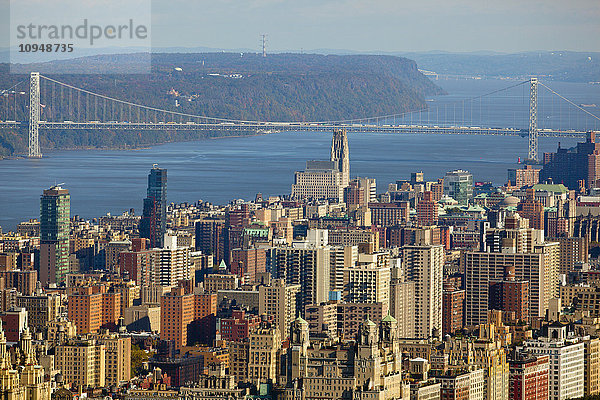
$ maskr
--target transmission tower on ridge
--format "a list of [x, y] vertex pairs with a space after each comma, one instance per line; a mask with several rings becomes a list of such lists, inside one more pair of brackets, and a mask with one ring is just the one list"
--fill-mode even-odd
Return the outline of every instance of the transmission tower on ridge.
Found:
[[265, 59], [266, 57], [266, 40], [267, 34], [263, 34], [261, 35], [262, 43], [262, 55]]

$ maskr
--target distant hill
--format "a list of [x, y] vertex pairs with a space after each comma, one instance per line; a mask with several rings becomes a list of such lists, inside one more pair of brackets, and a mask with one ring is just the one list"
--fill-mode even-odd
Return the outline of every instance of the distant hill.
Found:
[[440, 74], [459, 75], [474, 75], [486, 77], [526, 77], [531, 75], [543, 77], [552, 80], [579, 82], [600, 82], [600, 53], [594, 52], [546, 51], [508, 54], [460, 53], [429, 52], [425, 53], [399, 53], [399, 55], [415, 60], [421, 69], [434, 71]]
[[[272, 54], [265, 58], [257, 54], [225, 53], [152, 54], [152, 73], [148, 75], [84, 75], [64, 74], [53, 76], [58, 80], [90, 91], [140, 104], [192, 114], [226, 118], [280, 121], [310, 121], [347, 119], [398, 113], [426, 107], [425, 96], [444, 93], [441, 89], [420, 73], [414, 61], [397, 56], [363, 55]], [[103, 147], [136, 146], [164, 141], [178, 140], [178, 134], [157, 133], [128, 135], [117, 132], [100, 135], [88, 133], [59, 132], [46, 135], [42, 147]], [[57, 73], [65, 71], [99, 69], [109, 62], [130, 63], [141, 55], [96, 56], [70, 60], [64, 60], [44, 65]], [[0, 150], [4, 155], [23, 151], [26, 140], [15, 140], [14, 133], [0, 133]], [[0, 87], [8, 87], [27, 76], [8, 75], [6, 63], [0, 70]], [[19, 66], [25, 74], [40, 67], [33, 64]], [[184, 134], [181, 138], [190, 139], [190, 134]], [[195, 133], [199, 138], [204, 133]]]

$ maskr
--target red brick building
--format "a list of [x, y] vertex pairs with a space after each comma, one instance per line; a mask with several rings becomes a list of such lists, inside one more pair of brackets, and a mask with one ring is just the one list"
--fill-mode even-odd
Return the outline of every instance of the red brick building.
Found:
[[253, 314], [246, 314], [244, 310], [233, 310], [231, 318], [223, 318], [220, 322], [221, 332], [221, 339], [229, 341], [241, 341], [249, 336], [252, 331], [260, 326], [261, 318]]
[[517, 207], [517, 211], [520, 216], [529, 220], [529, 227], [536, 229], [545, 229], [544, 208], [543, 204], [535, 200], [535, 190], [531, 188], [526, 190], [527, 196], [526, 200], [520, 202]]
[[433, 193], [430, 191], [425, 191], [423, 194], [423, 199], [418, 203], [416, 208], [417, 214], [417, 222], [419, 226], [427, 226], [436, 225], [438, 221], [438, 207], [437, 202], [433, 200]]
[[77, 328], [77, 333], [83, 334], [97, 332], [102, 326], [116, 326], [118, 320], [122, 313], [121, 300], [121, 293], [117, 292], [109, 292], [107, 287], [103, 285], [98, 285], [94, 286], [82, 287], [74, 288], [67, 296], [68, 305], [67, 307], [69, 320], [73, 322]]
[[121, 252], [119, 255], [119, 263], [118, 270], [120, 275], [123, 276], [127, 275], [130, 279], [135, 281], [137, 285], [144, 286], [149, 286], [151, 282], [151, 275], [156, 258], [158, 253], [154, 250], [138, 250], [136, 251], [131, 251]]
[[187, 345], [188, 333], [188, 325], [195, 320], [200, 320], [210, 315], [216, 315], [217, 299], [217, 294], [195, 294], [188, 292], [182, 287], [177, 287], [161, 297], [161, 320], [160, 339], [163, 340], [173, 341], [175, 348], [180, 348]]
[[264, 249], [249, 248], [251, 249], [235, 249], [231, 251], [230, 269], [232, 273], [244, 279], [244, 283], [255, 283], [257, 274], [266, 271], [266, 253]]
[[510, 375], [509, 380], [509, 398], [513, 400], [547, 400], [549, 397], [549, 359], [547, 355], [540, 355], [536, 356], [528, 354], [516, 354], [515, 359], [509, 359], [509, 366]]
[[465, 299], [465, 290], [456, 288], [451, 284], [445, 284], [443, 292], [442, 311], [442, 333], [444, 336], [448, 334], [452, 335], [463, 328], [464, 303]]

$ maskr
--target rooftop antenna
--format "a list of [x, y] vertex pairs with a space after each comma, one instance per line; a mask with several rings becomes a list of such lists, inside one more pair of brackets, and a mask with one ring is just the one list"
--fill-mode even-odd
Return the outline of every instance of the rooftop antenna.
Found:
[[262, 54], [263, 58], [266, 58], [266, 40], [267, 34], [263, 34], [261, 35], [262, 41]]

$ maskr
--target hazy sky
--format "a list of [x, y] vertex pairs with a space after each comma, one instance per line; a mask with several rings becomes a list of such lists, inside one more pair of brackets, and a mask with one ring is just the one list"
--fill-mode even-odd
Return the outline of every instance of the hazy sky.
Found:
[[332, 0], [172, 0], [153, 2], [153, 46], [183, 45], [234, 48], [259, 48], [261, 33], [268, 33], [268, 47], [274, 50], [328, 48], [367, 51], [423, 51], [432, 50], [465, 51], [489, 50], [507, 52], [530, 50], [569, 50], [600, 51], [600, 0]]
[[[155, 47], [182, 46], [186, 47], [241, 48], [260, 49], [260, 33], [268, 33], [268, 50], [347, 49], [361, 51], [417, 51], [440, 50], [465, 52], [483, 50], [506, 52], [533, 50], [565, 50], [600, 51], [600, 0], [351, 0], [152, 0], [152, 40]], [[0, 0], [0, 15], [7, 15], [8, 0]]]

